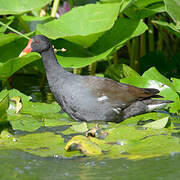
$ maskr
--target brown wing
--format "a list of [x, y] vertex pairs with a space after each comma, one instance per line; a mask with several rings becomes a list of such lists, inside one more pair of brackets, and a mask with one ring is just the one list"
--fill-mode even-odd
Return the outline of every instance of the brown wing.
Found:
[[84, 76], [85, 78], [85, 84], [87, 84], [87, 87], [91, 89], [93, 93], [96, 97], [107, 96], [108, 98], [113, 104], [122, 105], [122, 107], [126, 106], [133, 102], [137, 100], [145, 99], [146, 98], [155, 96], [159, 91], [160, 90], [149, 88], [140, 88], [122, 83], [117, 82], [110, 79], [105, 78], [101, 78], [89, 76]]

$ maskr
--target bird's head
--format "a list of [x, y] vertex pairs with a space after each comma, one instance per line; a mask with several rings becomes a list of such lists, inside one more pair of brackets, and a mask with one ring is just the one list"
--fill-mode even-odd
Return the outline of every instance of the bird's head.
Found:
[[31, 52], [35, 52], [42, 53], [42, 52], [47, 50], [51, 47], [52, 47], [48, 38], [42, 35], [35, 35], [37, 36], [33, 36], [29, 41], [26, 47], [21, 53], [19, 56], [20, 57], [25, 55]]

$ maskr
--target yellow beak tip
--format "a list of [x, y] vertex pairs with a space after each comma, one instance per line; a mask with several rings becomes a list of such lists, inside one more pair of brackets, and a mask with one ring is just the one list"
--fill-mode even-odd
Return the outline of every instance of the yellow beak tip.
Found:
[[19, 56], [20, 57], [24, 56], [28, 53], [22, 51]]

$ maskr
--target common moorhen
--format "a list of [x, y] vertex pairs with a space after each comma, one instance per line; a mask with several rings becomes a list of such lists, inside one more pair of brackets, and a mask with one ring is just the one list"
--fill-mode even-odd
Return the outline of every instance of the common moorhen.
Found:
[[63, 69], [57, 61], [54, 50], [47, 37], [40, 35], [36, 35], [30, 39], [25, 49], [21, 52], [20, 56], [24, 55], [31, 52], [39, 52], [42, 58], [50, 88], [56, 100], [65, 112], [67, 112], [70, 117], [76, 120], [85, 121], [91, 121], [95, 120], [100, 121], [108, 121], [119, 122], [129, 117], [133, 116], [154, 110], [156, 108], [167, 105], [173, 101], [164, 100], [150, 99], [156, 97], [162, 97], [157, 95], [156, 95], [160, 90], [149, 88], [140, 88], [125, 84], [114, 81], [110, 79], [97, 77], [93, 76], [84, 76], [73, 74]]

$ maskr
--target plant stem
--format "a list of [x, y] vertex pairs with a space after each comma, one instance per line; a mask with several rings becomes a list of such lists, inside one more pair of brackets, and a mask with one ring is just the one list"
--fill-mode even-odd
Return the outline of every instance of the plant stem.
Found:
[[157, 48], [156, 47], [157, 51], [162, 51], [163, 47], [163, 40], [162, 35], [160, 31], [161, 31], [161, 27], [157, 28], [160, 29], [158, 31], [158, 35]]
[[90, 76], [91, 75], [95, 75], [96, 72], [97, 62], [96, 62], [92, 63], [92, 64], [88, 66]]
[[129, 57], [131, 60], [131, 44], [130, 39], [127, 43], [127, 45]]
[[116, 51], [113, 55], [113, 62], [114, 64], [118, 64], [118, 52]]
[[13, 32], [14, 32], [19, 35], [29, 40], [30, 38], [27, 36], [14, 29], [0, 21], [0, 25], [4, 26], [5, 27]]
[[20, 23], [24, 29], [26, 33], [30, 32], [30, 30], [26, 23], [24, 21], [21, 16], [17, 16], [17, 18]]
[[74, 5], [73, 0], [68, 0], [68, 1], [70, 5], [70, 9], [72, 9]]
[[132, 46], [131, 53], [130, 66], [137, 71], [138, 70], [138, 66], [139, 52], [139, 37], [136, 37], [132, 39]]
[[140, 57], [144, 56], [146, 53], [146, 33], [143, 33], [140, 37], [140, 54], [139, 52]]
[[154, 51], [155, 47], [154, 40], [154, 30], [153, 25], [150, 18], [148, 20], [148, 28], [149, 26], [148, 35], [149, 48], [149, 52], [150, 52]]
[[73, 68], [73, 73], [76, 74], [81, 74], [82, 68]]
[[170, 43], [169, 34], [166, 32], [168, 31], [162, 31], [161, 34], [162, 32], [162, 36], [163, 38], [165, 43], [171, 57], [173, 55], [173, 51], [170, 44], [172, 43]]
[[41, 74], [40, 84], [40, 88], [41, 90], [44, 89], [46, 81], [46, 74], [44, 73]]
[[10, 89], [10, 85], [8, 81], [9, 80], [2, 80], [2, 89]]
[[52, 17], [56, 17], [56, 13], [58, 9], [60, 1], [61, 0], [54, 0], [52, 8], [51, 15]]

